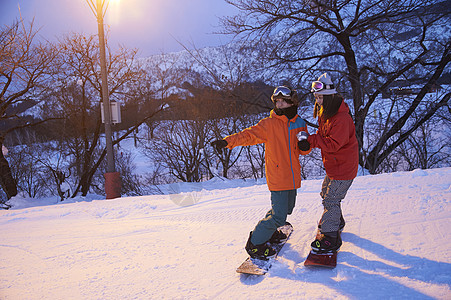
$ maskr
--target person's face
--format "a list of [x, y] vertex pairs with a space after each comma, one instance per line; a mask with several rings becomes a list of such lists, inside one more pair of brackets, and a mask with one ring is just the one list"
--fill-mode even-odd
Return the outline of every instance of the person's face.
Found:
[[275, 99], [276, 103], [275, 104], [276, 108], [280, 109], [287, 108], [293, 105], [291, 104], [286, 102], [286, 100], [282, 98]]
[[317, 103], [320, 105], [323, 105], [323, 95], [319, 94], [314, 94], [316, 102]]

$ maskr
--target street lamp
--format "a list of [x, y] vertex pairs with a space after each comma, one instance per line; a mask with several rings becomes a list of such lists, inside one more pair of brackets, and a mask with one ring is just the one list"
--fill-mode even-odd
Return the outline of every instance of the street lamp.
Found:
[[99, 40], [100, 60], [101, 69], [102, 97], [104, 112], [105, 133], [107, 157], [107, 172], [104, 174], [105, 178], [105, 190], [107, 199], [117, 198], [121, 196], [121, 181], [119, 172], [116, 172], [115, 167], [112, 139], [111, 120], [111, 108], [109, 98], [106, 63], [105, 44], [103, 19], [109, 3], [105, 0], [95, 0], [96, 2], [94, 5], [94, 0], [86, 0], [97, 19]]

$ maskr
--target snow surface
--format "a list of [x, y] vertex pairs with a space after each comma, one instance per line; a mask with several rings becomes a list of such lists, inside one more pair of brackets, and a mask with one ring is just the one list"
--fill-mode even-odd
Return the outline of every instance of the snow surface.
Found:
[[344, 242], [335, 269], [310, 269], [303, 266], [322, 210], [319, 192], [322, 180], [304, 180], [298, 193], [296, 210], [289, 218], [295, 230], [272, 269], [263, 277], [238, 274], [234, 270], [247, 258], [243, 248], [250, 231], [269, 208], [269, 193], [263, 181], [214, 179], [207, 182], [194, 184], [176, 184], [165, 186], [167, 194], [103, 200], [98, 196], [77, 199], [69, 203], [56, 204], [56, 198], [37, 199], [12, 198], [13, 209], [0, 211], [0, 299], [286, 299], [451, 299], [451, 205], [451, 168], [444, 168], [357, 177], [342, 205], [347, 223], [342, 236]]

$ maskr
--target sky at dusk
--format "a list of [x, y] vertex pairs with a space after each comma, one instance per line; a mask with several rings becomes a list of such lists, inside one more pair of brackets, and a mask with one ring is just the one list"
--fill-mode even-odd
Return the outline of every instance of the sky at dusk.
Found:
[[[219, 17], [234, 15], [237, 11], [235, 7], [228, 4], [223, 0], [111, 0], [104, 21], [109, 29], [109, 44], [113, 46], [120, 44], [130, 48], [139, 48], [139, 57], [145, 57], [150, 55], [183, 50], [179, 42], [191, 49], [224, 44], [231, 40], [231, 36], [213, 33], [220, 31], [219, 22]], [[0, 24], [8, 26], [21, 15], [26, 22], [30, 22], [34, 17], [34, 27], [39, 30], [38, 37], [53, 41], [66, 34], [73, 32], [88, 34], [97, 34], [97, 26], [95, 17], [86, 0], [0, 0]]]

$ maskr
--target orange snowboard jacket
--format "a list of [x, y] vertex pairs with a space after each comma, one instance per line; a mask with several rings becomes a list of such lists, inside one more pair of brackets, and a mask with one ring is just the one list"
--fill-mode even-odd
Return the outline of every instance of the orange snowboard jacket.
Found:
[[355, 127], [353, 120], [349, 113], [349, 106], [343, 101], [337, 113], [332, 117], [324, 121], [318, 117], [319, 127], [317, 133], [309, 136], [308, 141], [312, 148], [320, 148], [323, 162], [326, 173], [330, 179], [337, 180], [350, 180], [356, 177], [358, 169], [358, 144], [356, 136]]
[[267, 185], [270, 191], [280, 191], [298, 189], [301, 185], [301, 168], [298, 156], [307, 154], [312, 150], [302, 151], [297, 147], [298, 140], [296, 136], [298, 132], [307, 130], [305, 121], [297, 115], [290, 120], [285, 116], [279, 116], [272, 110], [269, 117], [263, 119], [256, 124], [240, 132], [226, 137], [225, 139], [228, 143], [227, 148], [232, 149], [237, 146], [248, 146], [263, 143], [265, 144], [265, 165]]

